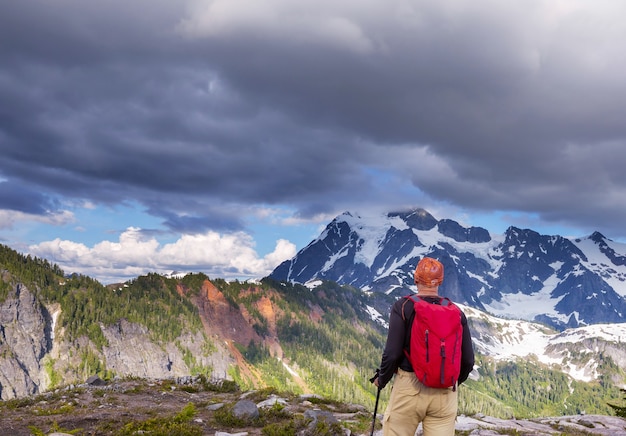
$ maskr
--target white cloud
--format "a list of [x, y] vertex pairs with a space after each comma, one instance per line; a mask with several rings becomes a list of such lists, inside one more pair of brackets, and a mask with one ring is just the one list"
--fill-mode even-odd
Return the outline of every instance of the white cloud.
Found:
[[11, 210], [0, 210], [0, 229], [13, 228], [16, 223], [22, 225], [28, 221], [59, 226], [74, 222], [76, 218], [72, 212], [64, 210], [44, 215], [27, 214], [27, 213]]
[[296, 252], [296, 245], [284, 239], [278, 240], [274, 251], [261, 258], [255, 250], [253, 239], [246, 233], [221, 234], [211, 231], [202, 234], [190, 235], [183, 235], [175, 242], [163, 245], [154, 237], [146, 237], [139, 228], [130, 227], [120, 235], [118, 242], [102, 241], [90, 248], [84, 244], [57, 238], [51, 241], [46, 241], [29, 247], [30, 253], [56, 263], [68, 273], [76, 272], [97, 278], [106, 283], [124, 281], [151, 272], [166, 274], [173, 271], [194, 272], [206, 272], [210, 277], [230, 279], [260, 278], [266, 276], [281, 262], [294, 256]]
[[317, 224], [322, 223], [324, 226], [333, 219], [334, 219], [337, 213], [344, 212], [342, 211], [335, 213], [318, 213], [311, 217], [304, 217], [292, 215], [288, 217], [282, 218], [279, 222], [279, 224], [287, 226], [295, 226], [305, 224], [313, 223]]
[[285, 239], [281, 239], [277, 241], [275, 249], [272, 253], [267, 254], [264, 258], [267, 267], [273, 268], [285, 260], [292, 258], [297, 254], [296, 245]]

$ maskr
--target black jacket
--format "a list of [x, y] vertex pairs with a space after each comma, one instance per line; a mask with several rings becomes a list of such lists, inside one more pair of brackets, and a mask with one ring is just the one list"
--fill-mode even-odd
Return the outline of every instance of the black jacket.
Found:
[[[378, 377], [379, 388], [383, 389], [391, 379], [394, 374], [400, 368], [406, 371], [413, 372], [413, 369], [403, 350], [408, 347], [409, 341], [410, 321], [413, 317], [414, 313], [413, 302], [405, 298], [401, 298], [394, 303], [391, 309], [387, 341], [385, 347], [382, 357], [381, 365]], [[463, 329], [463, 334], [461, 354], [461, 369], [459, 377], [458, 384], [462, 383], [466, 380], [473, 368], [474, 364], [474, 352], [470, 333], [465, 314], [461, 310], [461, 321]], [[441, 297], [425, 297], [424, 299], [430, 303], [435, 304], [439, 303]]]

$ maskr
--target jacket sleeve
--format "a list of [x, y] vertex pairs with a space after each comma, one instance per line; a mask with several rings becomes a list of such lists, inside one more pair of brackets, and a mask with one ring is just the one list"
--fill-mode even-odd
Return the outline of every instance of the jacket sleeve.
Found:
[[466, 316], [463, 312], [461, 319], [463, 330], [463, 336], [461, 354], [461, 369], [458, 382], [460, 384], [464, 382], [468, 377], [474, 366], [475, 359], [471, 335]]
[[383, 352], [380, 370], [378, 377], [379, 388], [383, 389], [393, 376], [404, 356], [404, 347], [406, 330], [405, 323], [402, 317], [402, 300], [398, 300], [392, 307], [390, 317], [388, 334], [385, 348]]

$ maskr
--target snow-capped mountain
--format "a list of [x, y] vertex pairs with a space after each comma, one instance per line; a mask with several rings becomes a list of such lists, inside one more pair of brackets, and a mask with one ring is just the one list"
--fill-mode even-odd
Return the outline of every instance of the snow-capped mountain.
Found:
[[[474, 347], [477, 352], [497, 360], [508, 361], [518, 359], [530, 359], [554, 368], [567, 374], [576, 380], [588, 382], [599, 378], [601, 365], [606, 362], [608, 357], [620, 368], [626, 367], [626, 348], [621, 340], [626, 340], [626, 323], [612, 324], [599, 324], [569, 329], [558, 332], [539, 324], [520, 320], [505, 320], [459, 304], [469, 320]], [[619, 380], [620, 386], [624, 380]]]
[[560, 329], [596, 324], [626, 322], [626, 244], [617, 243], [596, 232], [588, 237], [573, 239], [555, 235], [542, 235], [532, 230], [511, 227], [502, 235], [494, 235], [479, 227], [465, 227], [450, 219], [438, 220], [422, 208], [405, 212], [395, 212], [373, 217], [361, 216], [347, 212], [335, 218], [320, 235], [290, 260], [283, 262], [269, 276], [275, 279], [303, 283], [316, 279], [331, 280], [370, 291], [398, 296], [414, 291], [413, 272], [418, 261], [426, 255], [439, 259], [445, 266], [445, 280], [439, 292], [456, 301], [501, 317], [541, 322]]

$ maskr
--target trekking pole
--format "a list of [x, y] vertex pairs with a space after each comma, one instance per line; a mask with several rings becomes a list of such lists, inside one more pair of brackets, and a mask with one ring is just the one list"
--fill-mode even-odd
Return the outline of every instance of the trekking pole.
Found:
[[370, 436], [372, 436], [374, 435], [375, 425], [376, 421], [377, 411], [379, 400], [381, 390], [379, 387], [377, 390], [377, 394], [376, 398], [372, 424], [371, 432]]
[[374, 382], [379, 378], [380, 369], [378, 368], [377, 367], [374, 376], [369, 379], [369, 381], [377, 386], [377, 394], [376, 398], [372, 424], [371, 435], [369, 436], [373, 436], [375, 428], [375, 426], [377, 411], [379, 400], [381, 389], [378, 385], [379, 384]]

